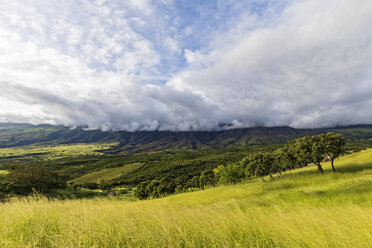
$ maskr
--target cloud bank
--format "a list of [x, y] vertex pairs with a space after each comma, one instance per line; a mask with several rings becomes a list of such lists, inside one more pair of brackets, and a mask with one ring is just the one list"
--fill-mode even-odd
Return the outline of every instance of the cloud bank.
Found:
[[190, 1], [188, 6], [182, 6], [176, 1], [62, 1], [0, 1], [0, 121], [79, 125], [87, 125], [92, 128], [134, 131], [141, 130], [168, 130], [177, 131], [200, 130], [216, 130], [257, 126], [289, 126], [307, 128], [368, 123], [372, 123], [372, 31], [372, 2], [360, 0], [242, 1], [233, 1], [227, 5], [224, 1], [206, 1], [204, 5]]

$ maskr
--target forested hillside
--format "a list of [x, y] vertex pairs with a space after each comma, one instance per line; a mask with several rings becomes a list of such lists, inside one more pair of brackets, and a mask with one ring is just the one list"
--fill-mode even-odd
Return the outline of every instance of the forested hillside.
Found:
[[117, 131], [85, 130], [83, 127], [71, 128], [64, 126], [41, 125], [19, 124], [3, 124], [0, 124], [0, 148], [11, 147], [34, 144], [61, 144], [84, 143], [111, 142], [120, 142], [119, 146], [111, 151], [117, 153], [124, 152], [134, 152], [149, 151], [171, 149], [191, 149], [196, 150], [213, 148], [218, 149], [229, 147], [242, 147], [256, 145], [262, 145], [282, 143], [292, 139], [307, 135], [312, 135], [332, 131], [340, 133], [344, 135], [348, 141], [371, 143], [372, 139], [372, 126], [362, 125], [339, 128], [315, 129], [297, 129], [289, 127], [260, 127], [209, 132], [205, 131], [176, 132], [164, 131], [145, 131], [133, 132]]

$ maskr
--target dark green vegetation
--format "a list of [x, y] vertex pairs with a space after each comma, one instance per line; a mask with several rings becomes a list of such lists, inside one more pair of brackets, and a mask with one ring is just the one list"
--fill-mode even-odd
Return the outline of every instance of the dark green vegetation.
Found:
[[80, 127], [72, 129], [68, 127], [62, 126], [19, 124], [10, 124], [0, 123], [0, 148], [21, 146], [34, 144], [41, 145], [71, 144], [76, 143], [96, 143], [119, 142], [120, 145], [112, 149], [110, 153], [128, 153], [172, 149], [184, 149], [188, 150], [213, 149], [234, 148], [258, 145], [262, 145], [283, 143], [289, 140], [308, 135], [312, 135], [329, 132], [334, 132], [342, 134], [347, 138], [351, 145], [369, 147], [372, 143], [372, 125], [362, 125], [339, 128], [313, 129], [297, 129], [289, 127], [274, 127], [270, 128], [262, 127], [229, 130], [212, 132], [202, 131], [183, 132], [155, 131], [126, 132], [122, 131], [111, 132], [109, 131], [105, 132], [98, 130], [86, 130]]
[[[235, 183], [250, 177], [261, 177], [286, 170], [305, 166], [310, 163], [315, 163], [324, 158], [325, 147], [321, 148], [318, 153], [310, 154], [297, 152], [305, 150], [306, 146], [311, 146], [315, 141], [294, 143], [300, 147], [284, 145], [284, 142], [305, 135], [321, 133], [331, 129], [313, 129], [300, 130], [287, 127], [242, 129], [219, 132], [137, 132], [133, 133], [121, 132], [84, 131], [80, 128], [72, 129], [60, 126], [38, 125], [40, 126], [4, 124], [0, 126], [0, 145], [14, 148], [0, 148], [0, 170], [11, 172], [9, 176], [0, 173], [0, 181], [11, 177], [12, 171], [30, 167], [36, 167], [58, 175], [62, 178], [67, 186], [64, 190], [49, 190], [43, 189], [43, 193], [53, 196], [67, 196], [77, 197], [81, 194], [92, 196], [103, 194], [108, 190], [131, 193], [133, 188], [137, 198], [160, 197], [176, 192], [192, 191], [216, 185], [217, 181], [221, 183]], [[358, 149], [370, 146], [370, 140], [372, 136], [372, 128], [367, 125], [347, 128], [332, 129], [336, 132], [345, 134], [348, 142], [348, 149]], [[216, 177], [214, 171], [220, 165], [219, 170], [225, 169], [229, 174], [230, 179], [224, 181], [220, 174]], [[258, 163], [271, 164], [271, 166], [259, 166], [260, 170], [249, 165]], [[328, 149], [329, 156], [337, 152]], [[77, 142], [89, 142], [89, 144], [77, 144]], [[15, 147], [13, 146], [30, 144], [34, 145]]]
[[16, 169], [9, 172], [0, 183], [0, 192], [3, 194], [13, 194], [26, 195], [31, 193], [34, 191], [41, 192], [49, 190], [49, 189], [62, 188], [66, 186], [66, 179], [62, 176], [56, 173], [50, 172], [44, 169], [37, 167], [27, 167], [18, 169]]
[[56, 159], [31, 159], [26, 155], [17, 159], [9, 158], [0, 159], [0, 168], [11, 172], [13, 168], [38, 167], [64, 176], [70, 188], [74, 189], [85, 188], [93, 190], [98, 189], [105, 190], [113, 188], [132, 188], [142, 182], [159, 181], [163, 182], [173, 180], [178, 191], [191, 190], [199, 187], [199, 179], [213, 174], [213, 169], [219, 164], [225, 164], [238, 161], [251, 151], [272, 149], [270, 145], [266, 147], [257, 147], [244, 149], [228, 150], [194, 151], [163, 151], [118, 155], [114, 154], [94, 155], [89, 155], [73, 157], [64, 157]]

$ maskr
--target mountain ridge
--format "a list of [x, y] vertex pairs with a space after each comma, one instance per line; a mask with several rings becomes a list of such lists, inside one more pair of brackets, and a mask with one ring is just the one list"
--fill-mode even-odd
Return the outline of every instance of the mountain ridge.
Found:
[[190, 149], [197, 150], [205, 148], [212, 148], [217, 149], [229, 147], [234, 147], [255, 145], [276, 144], [285, 142], [292, 139], [307, 135], [312, 135], [331, 131], [341, 133], [348, 139], [354, 141], [367, 140], [372, 140], [372, 125], [358, 125], [342, 127], [307, 129], [299, 129], [287, 126], [275, 127], [255, 127], [249, 128], [231, 129], [223, 131], [181, 131], [177, 132], [169, 131], [138, 131], [134, 132], [120, 131], [85, 130], [84, 127], [71, 128], [67, 126], [42, 124], [40, 125], [24, 124], [0, 123], [0, 148], [12, 147], [37, 144], [46, 144], [50, 145], [57, 144], [87, 143], [102, 142], [119, 142], [119, 150], [133, 152], [170, 149]]

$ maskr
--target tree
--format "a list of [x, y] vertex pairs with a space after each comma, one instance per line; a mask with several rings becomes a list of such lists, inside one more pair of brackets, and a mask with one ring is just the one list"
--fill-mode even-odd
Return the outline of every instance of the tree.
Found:
[[213, 170], [204, 170], [206, 171], [202, 171], [202, 172], [199, 179], [200, 185], [200, 186], [203, 190], [205, 186], [210, 185], [215, 186], [216, 184], [216, 178], [214, 173]]
[[149, 196], [148, 192], [146, 190], [147, 185], [151, 182], [149, 181], [144, 181], [140, 183], [133, 189], [134, 193], [135, 196], [140, 199], [147, 199]]
[[296, 139], [294, 145], [296, 148], [296, 155], [298, 162], [300, 165], [302, 167], [310, 163], [312, 163], [316, 165], [318, 169], [319, 172], [324, 173], [321, 163], [324, 158], [325, 154], [325, 145], [323, 141], [320, 137], [319, 135], [315, 136], [305, 136], [301, 138]]
[[[323, 173], [323, 169], [320, 163], [324, 156], [324, 152], [322, 155], [321, 146], [320, 147], [318, 143], [319, 143], [317, 138], [315, 138], [316, 136], [311, 137], [309, 136], [304, 136], [304, 137], [296, 139], [293, 145], [294, 145], [296, 151], [295, 155], [297, 159], [297, 163], [298, 163], [300, 167], [303, 167], [310, 163], [314, 163], [318, 168], [318, 172], [319, 170], [322, 174]], [[320, 158], [319, 156], [320, 153]]]
[[259, 164], [258, 175], [262, 177], [268, 175], [270, 176], [270, 179], [275, 180], [275, 179], [272, 174], [277, 172], [275, 167], [274, 166], [275, 162], [274, 164], [275, 159], [273, 153], [262, 153], [262, 155], [261, 164]]
[[259, 162], [259, 156], [256, 154], [252, 154], [246, 157], [241, 160], [241, 165], [244, 166], [245, 170], [245, 174], [247, 178], [254, 177], [258, 176], [257, 175], [257, 169]]
[[320, 135], [316, 135], [318, 136], [312, 136], [310, 140], [310, 141], [312, 145], [311, 154], [310, 152], [311, 161], [318, 166], [318, 170], [322, 173], [324, 173], [321, 163], [322, 162], [324, 158], [326, 153], [326, 149], [324, 140], [322, 139]]
[[260, 152], [260, 153], [253, 154], [241, 161], [242, 164], [246, 164], [246, 175], [249, 177], [253, 176], [256, 177], [261, 177], [262, 180], [265, 181], [263, 177], [267, 175], [269, 175], [271, 179], [275, 180], [275, 179], [272, 175], [272, 169], [274, 162], [274, 157], [269, 153], [264, 153]]
[[219, 177], [219, 183], [224, 184], [235, 184], [241, 181], [245, 176], [244, 170], [240, 165], [235, 163], [231, 163], [226, 166], [220, 165], [214, 170], [214, 171], [216, 175], [218, 179]]
[[280, 178], [282, 178], [282, 174], [281, 172], [286, 170], [288, 160], [287, 159], [286, 151], [283, 149], [276, 149], [272, 154], [274, 160], [273, 163], [271, 170], [272, 170], [272, 173], [278, 173]]
[[282, 156], [281, 158], [286, 165], [285, 168], [292, 169], [290, 170], [297, 168], [299, 164], [298, 158], [296, 154], [297, 154], [296, 140], [292, 140], [288, 142], [287, 142], [283, 148], [281, 149], [282, 151]]
[[292, 143], [292, 148], [296, 158], [297, 167], [301, 168], [302, 167], [306, 166], [310, 163], [312, 163], [312, 156], [311, 158], [312, 148], [311, 137], [309, 136], [305, 136], [294, 140], [293, 145]]
[[190, 179], [189, 175], [182, 174], [184, 175], [179, 176], [174, 179], [174, 184], [175, 182], [176, 187], [175, 191], [180, 192], [185, 191], [187, 188], [186, 184], [189, 179]]
[[186, 189], [191, 189], [193, 191], [195, 189], [196, 189], [200, 187], [199, 176], [196, 175], [194, 176], [186, 182]]
[[161, 181], [153, 179], [155, 180], [153, 180], [146, 186], [145, 191], [147, 195], [153, 197], [153, 198], [157, 198], [161, 196], [160, 195], [158, 191], [158, 188], [160, 184], [160, 182]]
[[345, 151], [345, 143], [346, 145], [345, 138], [340, 134], [336, 134], [332, 132], [328, 132], [330, 133], [320, 135], [320, 136], [323, 141], [325, 145], [325, 150], [326, 154], [330, 157], [331, 161], [331, 165], [334, 172], [336, 172], [336, 170], [334, 166], [334, 160], [344, 153]]
[[175, 191], [176, 186], [175, 186], [174, 182], [171, 178], [165, 177], [161, 179], [159, 183], [158, 188], [157, 190], [160, 196], [165, 196], [174, 193]]

